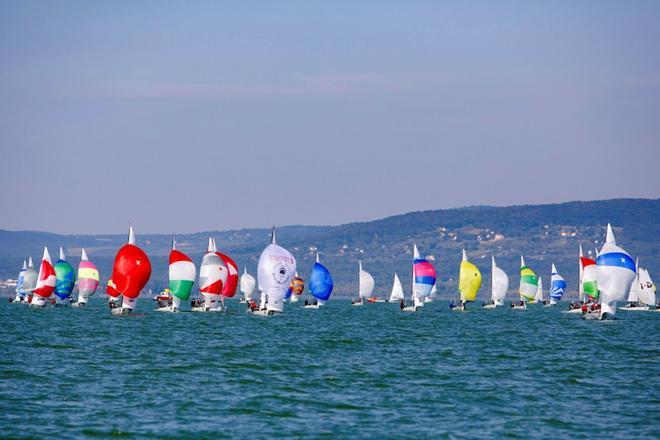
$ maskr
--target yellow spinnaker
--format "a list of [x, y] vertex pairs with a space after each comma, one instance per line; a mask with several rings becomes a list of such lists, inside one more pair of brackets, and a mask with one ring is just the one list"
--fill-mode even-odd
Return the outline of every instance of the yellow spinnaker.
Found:
[[475, 301], [479, 289], [480, 289], [482, 282], [482, 277], [478, 268], [473, 264], [468, 261], [462, 261], [460, 266], [459, 281], [460, 300], [466, 302]]

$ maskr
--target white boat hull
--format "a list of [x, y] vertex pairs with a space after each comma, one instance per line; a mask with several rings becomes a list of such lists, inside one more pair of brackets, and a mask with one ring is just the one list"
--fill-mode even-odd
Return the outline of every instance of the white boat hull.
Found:
[[647, 311], [649, 310], [649, 306], [643, 305], [645, 306], [627, 306], [629, 305], [618, 308], [618, 310], [633, 311]]
[[264, 309], [260, 310], [254, 310], [248, 309], [248, 313], [253, 315], [256, 316], [261, 316], [265, 317], [272, 316], [281, 313], [273, 310], [268, 310]]
[[200, 306], [198, 307], [194, 307], [190, 310], [193, 312], [202, 313], [212, 313], [223, 312], [226, 310], [221, 306], [213, 308], [204, 306]]
[[419, 309], [417, 307], [413, 306], [407, 306], [401, 309], [404, 312], [415, 312]]
[[117, 316], [124, 316], [132, 314], [133, 309], [122, 307], [118, 307], [111, 309], [111, 314]]
[[494, 304], [486, 304], [482, 306], [482, 308], [487, 309], [496, 309], [497, 305], [497, 304], [492, 303]]
[[312, 309], [318, 309], [322, 306], [319, 304], [307, 304], [309, 305], [304, 305], [303, 308]]

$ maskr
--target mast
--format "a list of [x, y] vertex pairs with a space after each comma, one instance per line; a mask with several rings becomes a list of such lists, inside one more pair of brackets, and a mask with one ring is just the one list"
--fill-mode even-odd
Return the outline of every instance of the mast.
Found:
[[581, 244], [579, 246], [579, 282], [578, 286], [579, 292], [579, 302], [584, 302], [584, 295], [583, 280], [582, 282], [583, 276], [583, 269], [584, 271], [582, 260], [583, 254], [583, 250]]
[[496, 265], [494, 255], [491, 255], [491, 259], [492, 263], [491, 268], [491, 298], [494, 302], [494, 289], [495, 285], [494, 280], [494, 274]]

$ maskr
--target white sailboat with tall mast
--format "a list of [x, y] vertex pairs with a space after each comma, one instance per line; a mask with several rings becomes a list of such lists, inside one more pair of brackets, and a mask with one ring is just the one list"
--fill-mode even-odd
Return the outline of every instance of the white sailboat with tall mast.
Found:
[[242, 303], [246, 303], [252, 300], [253, 298], [256, 287], [256, 279], [252, 275], [247, 272], [247, 267], [244, 267], [244, 272], [241, 276], [240, 281], [240, 290], [243, 295], [239, 302]]
[[491, 258], [491, 300], [483, 304], [483, 307], [487, 309], [494, 309], [498, 306], [502, 306], [509, 286], [509, 277], [502, 269], [497, 266], [493, 255]]
[[373, 276], [368, 272], [363, 270], [361, 260], [358, 263], [358, 296], [357, 300], [353, 301], [352, 304], [354, 306], [360, 306], [364, 305], [365, 300], [371, 298], [375, 286], [375, 282]]
[[404, 293], [402, 285], [397, 273], [395, 273], [394, 278], [392, 289], [388, 302], [398, 302], [404, 299]]
[[630, 288], [627, 305], [620, 308], [621, 310], [632, 311], [647, 311], [651, 309], [655, 309], [656, 303], [655, 286], [651, 280], [649, 272], [645, 269], [640, 267], [637, 259], [636, 266], [637, 272], [634, 280]]

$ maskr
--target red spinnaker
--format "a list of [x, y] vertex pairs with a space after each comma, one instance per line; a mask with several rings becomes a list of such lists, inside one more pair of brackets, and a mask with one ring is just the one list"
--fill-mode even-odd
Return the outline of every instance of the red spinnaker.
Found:
[[149, 279], [151, 274], [151, 264], [149, 259], [145, 252], [134, 244], [126, 243], [118, 252], [115, 258], [112, 279], [115, 285], [116, 291], [129, 298], [137, 298]]

